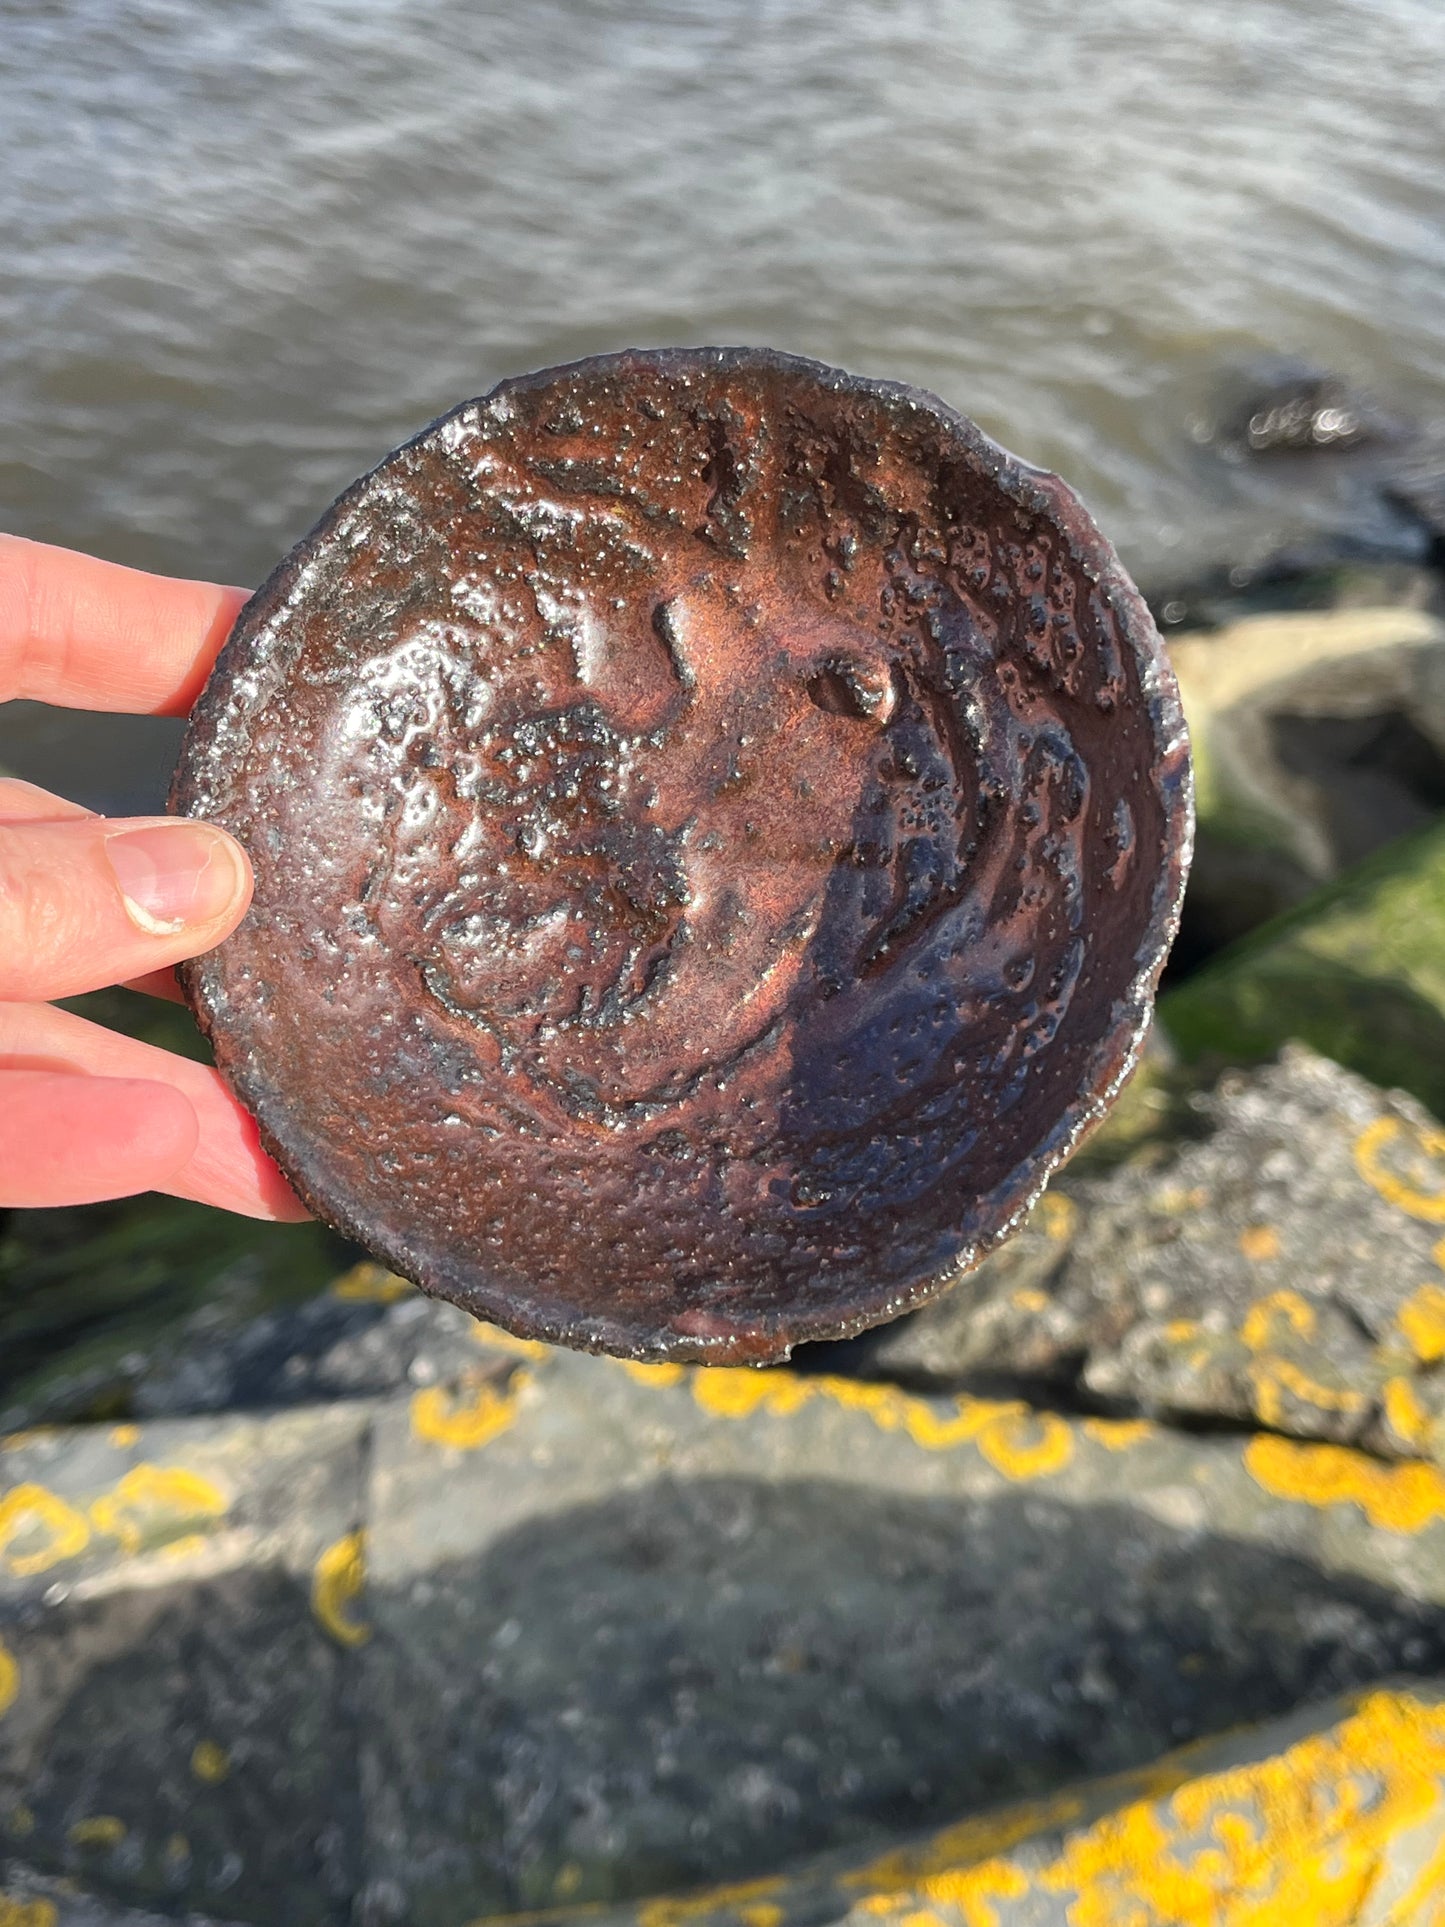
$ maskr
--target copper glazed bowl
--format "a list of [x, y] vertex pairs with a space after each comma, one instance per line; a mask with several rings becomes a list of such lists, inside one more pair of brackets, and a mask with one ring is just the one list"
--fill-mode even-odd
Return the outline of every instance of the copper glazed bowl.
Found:
[[928, 1299], [1006, 1235], [1132, 1068], [1178, 913], [1192, 832], [1188, 750], [1175, 688], [1146, 608], [1080, 503], [1060, 480], [1017, 461], [931, 395], [765, 350], [619, 353], [513, 380], [443, 417], [350, 488], [244, 608], [191, 723], [171, 800], [237, 834], [256, 867], [255, 907], [233, 937], [187, 969], [187, 991], [224, 1072], [305, 1202], [424, 1288], [522, 1334], [639, 1357], [770, 1362], [801, 1340], [850, 1334]]

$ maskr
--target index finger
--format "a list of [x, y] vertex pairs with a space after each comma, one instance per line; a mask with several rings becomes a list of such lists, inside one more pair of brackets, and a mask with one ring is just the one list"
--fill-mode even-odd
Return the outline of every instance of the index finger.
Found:
[[241, 589], [154, 575], [16, 536], [0, 534], [0, 701], [23, 697], [63, 706], [181, 716], [189, 712], [248, 593]]

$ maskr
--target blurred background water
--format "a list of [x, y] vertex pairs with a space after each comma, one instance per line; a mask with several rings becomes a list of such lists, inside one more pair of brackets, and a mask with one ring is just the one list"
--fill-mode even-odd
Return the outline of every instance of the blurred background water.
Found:
[[[728, 0], [426, 0], [237, 0], [222, 9], [176, 0], [0, 0], [0, 526], [149, 568], [255, 584], [352, 477], [439, 412], [509, 373], [631, 343], [764, 342], [932, 388], [1012, 447], [1073, 481], [1146, 586], [1340, 531], [1384, 551], [1419, 542], [1349, 459], [1251, 463], [1206, 438], [1220, 379], [1266, 351], [1298, 355], [1338, 372], [1404, 423], [1445, 416], [1445, 207], [1439, 111], [1445, 95], [1445, 17], [1437, 0], [1089, 0]], [[0, 721], [0, 763], [110, 809], [156, 806], [177, 734], [168, 724], [78, 721], [16, 705]]]

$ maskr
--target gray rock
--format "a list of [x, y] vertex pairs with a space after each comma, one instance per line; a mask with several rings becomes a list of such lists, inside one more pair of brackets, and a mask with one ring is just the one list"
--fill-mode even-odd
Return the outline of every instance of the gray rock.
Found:
[[364, 1261], [334, 1281], [329, 1291], [307, 1302], [283, 1306], [235, 1331], [212, 1332], [193, 1326], [170, 1356], [152, 1362], [131, 1387], [131, 1408], [137, 1417], [183, 1416], [240, 1409], [272, 1409], [351, 1398], [373, 1398], [412, 1385], [432, 1384], [456, 1373], [474, 1353], [471, 1340], [477, 1324], [458, 1308], [433, 1301], [374, 1263]]
[[354, 1709], [347, 1696], [346, 1653], [312, 1608], [320, 1560], [358, 1526], [363, 1508], [365, 1413], [327, 1409], [256, 1423], [233, 1417], [177, 1426], [87, 1428], [12, 1441], [0, 1464], [0, 1843], [42, 1874], [79, 1880], [94, 1895], [131, 1906], [222, 1913], [244, 1920], [341, 1927], [361, 1853]]
[[1430, 1467], [1385, 1468], [1339, 1448], [1192, 1438], [1141, 1424], [1074, 1423], [1012, 1403], [913, 1397], [894, 1388], [777, 1373], [636, 1370], [563, 1354], [466, 1394], [385, 1406], [375, 1428], [366, 1615], [376, 1634], [362, 1651], [367, 1874], [362, 1920], [433, 1927], [506, 1911], [755, 1878], [819, 1850], [880, 1848], [909, 1829], [1145, 1762], [1169, 1746], [1445, 1655], [1445, 1481]]
[[1268, 1427], [1297, 1436], [1364, 1443], [1391, 1456], [1445, 1456], [1445, 1140], [1429, 1115], [1407, 1097], [1386, 1094], [1297, 1045], [1275, 1065], [1225, 1076], [1214, 1091], [1194, 1096], [1172, 1138], [1162, 1131], [1106, 1176], [1061, 1173], [1024, 1230], [940, 1301], [866, 1339], [855, 1351], [854, 1369], [921, 1385], [949, 1387], [988, 1374], [1040, 1380], [1115, 1408]]
[[1165, 632], [1216, 631], [1255, 615], [1365, 608], [1400, 608], [1441, 611], [1445, 601], [1445, 584], [1438, 570], [1426, 561], [1344, 552], [1341, 544], [1322, 538], [1279, 550], [1255, 562], [1219, 566], [1184, 579], [1162, 580], [1150, 586], [1146, 598], [1158, 624]]
[[178, 1920], [182, 1927], [238, 1927], [234, 1924], [193, 1913], [162, 1916], [109, 1903], [77, 1889], [73, 1882], [47, 1878], [20, 1861], [0, 1859], [0, 1920], [7, 1927], [177, 1927]]
[[130, 1420], [252, 1410], [274, 1410], [350, 1398], [371, 1398], [409, 1386], [433, 1383], [456, 1371], [470, 1355], [474, 1321], [452, 1306], [435, 1303], [375, 1263], [366, 1260], [331, 1278], [310, 1274], [309, 1292], [258, 1310], [234, 1277], [218, 1279], [214, 1295], [122, 1351], [110, 1346], [92, 1361], [79, 1354], [41, 1384], [29, 1379], [8, 1401], [0, 1386], [0, 1431], [74, 1419], [100, 1409]]
[[[838, 1377], [634, 1366], [525, 1346], [483, 1329], [437, 1359], [438, 1381], [326, 1407], [45, 1432], [8, 1440], [0, 1457], [0, 1849], [12, 1905], [69, 1907], [22, 1927], [141, 1927], [123, 1913], [199, 1914], [262, 1927], [449, 1927], [532, 1906], [637, 1901], [716, 1880], [769, 1881], [817, 1853], [865, 1860], [1023, 1797], [1057, 1803], [1008, 1829], [1039, 1834], [1038, 1868], [1072, 1851], [1057, 1818], [1095, 1812], [1080, 1777], [1136, 1770], [1173, 1747], [1387, 1677], [1445, 1667], [1445, 1476], [1428, 1464], [1387, 1465], [1342, 1446], [1191, 1434]], [[729, 1927], [807, 1927], [818, 1887], [796, 1909], [786, 1896]], [[679, 1927], [688, 1914], [654, 1897], [645, 1927]]]
[[1386, 492], [1395, 503], [1417, 518], [1432, 539], [1438, 561], [1445, 544], [1445, 435], [1437, 429], [1434, 433], [1421, 436], [1399, 461], [1392, 464]]
[[869, 1859], [837, 1852], [789, 1874], [648, 1901], [639, 1906], [552, 1915], [559, 1927], [584, 1920], [614, 1927], [809, 1927], [819, 1922], [906, 1927], [957, 1917], [976, 1927], [1178, 1926], [1185, 1920], [1219, 1926], [1294, 1919], [1313, 1927], [1434, 1927], [1445, 1874], [1445, 1712], [1438, 1689], [1425, 1682], [1404, 1682], [1360, 1700], [1337, 1702], [1188, 1750], [1138, 1774], [1125, 1774], [1022, 1808], [1007, 1808], [896, 1844]]
[[1199, 825], [1188, 915], [1215, 945], [1238, 936], [1393, 840], [1430, 823], [1445, 806], [1445, 620], [1428, 609], [1396, 605], [1254, 615], [1210, 634], [1180, 635], [1169, 648], [1196, 754]]
[[[1174, 1927], [1184, 1915], [1219, 1923], [1298, 1918], [1314, 1927], [1433, 1927], [1445, 1871], [1445, 1703], [1436, 1684], [1401, 1679], [1376, 1692], [1326, 1704], [1189, 1748], [1141, 1771], [1084, 1784], [1032, 1805], [1007, 1807], [891, 1843], [883, 1852], [834, 1851], [786, 1872], [611, 1908], [590, 1906], [550, 1914], [559, 1927], [586, 1922], [616, 1927], [812, 1927], [821, 1920], [861, 1927], [912, 1927], [945, 1911], [993, 1927], [1076, 1927], [1081, 1920], [1129, 1920], [1136, 1927]], [[108, 1905], [13, 1862], [0, 1869], [0, 1915], [10, 1927], [163, 1927], [159, 1917]], [[221, 1922], [188, 1913], [186, 1927], [224, 1927]]]
[[[636, 1373], [604, 1361], [479, 1350], [464, 1381], [322, 1413], [43, 1435], [10, 1448], [6, 1515], [4, 1639], [19, 1673], [1, 1728], [10, 1844], [27, 1862], [124, 1904], [221, 1907], [236, 1920], [344, 1919], [341, 1838], [365, 1856], [358, 1919], [442, 1923], [545, 1900], [644, 1894], [720, 1873], [764, 1873], [816, 1849], [889, 1840], [919, 1824], [1149, 1758], [1165, 1745], [1402, 1667], [1436, 1664], [1445, 1648], [1444, 1487], [1421, 1496], [1352, 1454], [1355, 1498], [1322, 1508], [1312, 1455], [1252, 1463], [1233, 1442], [1063, 1420], [1010, 1405], [914, 1398], [890, 1388], [775, 1373]], [[144, 1465], [189, 1474], [193, 1488], [126, 1480]], [[359, 1518], [370, 1539], [369, 1597], [356, 1597]], [[353, 1483], [363, 1451], [371, 1467], [364, 1507]], [[194, 1853], [185, 1881], [176, 1833]]]
[[1334, 373], [1293, 357], [1263, 355], [1222, 382], [1206, 437], [1226, 450], [1254, 456], [1353, 449], [1368, 443], [1389, 445], [1405, 440], [1405, 428]]

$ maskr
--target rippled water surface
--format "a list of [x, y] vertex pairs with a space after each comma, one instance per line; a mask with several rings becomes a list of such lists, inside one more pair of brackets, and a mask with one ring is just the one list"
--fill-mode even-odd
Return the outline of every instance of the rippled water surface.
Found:
[[[256, 582], [347, 481], [438, 412], [508, 373], [632, 342], [764, 342], [931, 387], [1018, 451], [1073, 480], [1146, 584], [1326, 530], [1405, 540], [1349, 458], [1231, 462], [1198, 439], [1221, 373], [1272, 350], [1336, 368], [1408, 424], [1445, 417], [1445, 217], [1439, 102], [1445, 98], [1445, 12], [1436, 0], [1087, 0], [666, 0], [347, 0], [240, 0], [223, 8], [157, 0], [0, 0], [0, 526], [154, 568]], [[0, 761], [114, 807], [154, 797], [173, 737], [161, 724], [94, 727], [12, 711], [0, 731]]]

